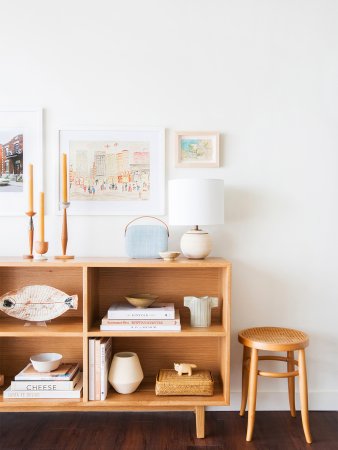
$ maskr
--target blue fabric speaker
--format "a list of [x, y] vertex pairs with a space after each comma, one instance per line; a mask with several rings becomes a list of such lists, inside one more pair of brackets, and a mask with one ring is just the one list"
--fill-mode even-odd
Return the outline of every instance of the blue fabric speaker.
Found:
[[[128, 223], [125, 229], [125, 239], [127, 255], [131, 258], [160, 258], [159, 253], [168, 249], [168, 243], [169, 231], [167, 225], [159, 219], [151, 216], [142, 216]], [[132, 222], [146, 217], [160, 221], [161, 225], [146, 224], [140, 225], [134, 225], [130, 226]]]

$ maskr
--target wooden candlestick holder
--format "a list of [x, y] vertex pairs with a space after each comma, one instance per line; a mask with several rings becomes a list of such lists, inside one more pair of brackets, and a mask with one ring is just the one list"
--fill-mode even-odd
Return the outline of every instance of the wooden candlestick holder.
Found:
[[48, 242], [36, 241], [35, 244], [35, 250], [37, 254], [39, 255], [35, 256], [34, 260], [39, 261], [43, 261], [49, 259], [45, 256], [43, 256], [47, 253], [48, 249]]
[[63, 260], [74, 259], [74, 256], [68, 255], [66, 254], [67, 250], [68, 237], [67, 218], [67, 209], [70, 205], [70, 203], [68, 202], [62, 202], [63, 214], [63, 220], [61, 237], [62, 249], [63, 254], [59, 256], [55, 256], [55, 259], [59, 259]]
[[29, 217], [28, 239], [29, 239], [29, 249], [30, 253], [26, 255], [23, 255], [23, 258], [26, 259], [33, 259], [33, 251], [34, 233], [34, 229], [33, 216], [37, 213], [30, 211], [32, 212], [28, 212], [24, 213]]

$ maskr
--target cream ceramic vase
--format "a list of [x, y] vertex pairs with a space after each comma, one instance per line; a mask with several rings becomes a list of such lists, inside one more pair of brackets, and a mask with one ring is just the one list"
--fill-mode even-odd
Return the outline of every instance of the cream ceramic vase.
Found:
[[211, 309], [218, 306], [218, 298], [205, 296], [206, 297], [198, 297], [188, 296], [184, 298], [184, 305], [190, 309], [191, 318], [190, 322], [192, 327], [209, 327], [211, 323]]
[[108, 377], [109, 382], [118, 393], [124, 394], [128, 394], [133, 392], [137, 389], [144, 377], [141, 365], [138, 357], [136, 353], [132, 352], [119, 352], [114, 355], [111, 365]]

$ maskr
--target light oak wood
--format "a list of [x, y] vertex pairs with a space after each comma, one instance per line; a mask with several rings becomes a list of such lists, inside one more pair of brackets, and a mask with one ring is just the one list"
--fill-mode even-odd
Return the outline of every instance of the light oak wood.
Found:
[[[296, 417], [295, 404], [295, 385], [294, 378], [299, 375], [299, 379], [301, 406], [301, 413], [304, 432], [307, 443], [312, 443], [309, 423], [308, 404], [307, 378], [305, 356], [305, 348], [309, 343], [309, 338], [304, 332], [292, 329], [273, 327], [258, 327], [240, 331], [238, 335], [238, 341], [244, 345], [242, 373], [243, 380], [242, 385], [242, 401], [240, 415], [244, 415], [246, 399], [246, 374], [248, 365], [248, 361], [246, 347], [251, 349], [249, 381], [249, 409], [247, 431], [247, 442], [252, 440], [254, 424], [257, 387], [257, 377], [262, 376], [274, 378], [288, 378], [288, 390], [291, 416]], [[287, 362], [287, 372], [271, 372], [258, 370], [258, 360], [271, 360]], [[287, 353], [287, 357], [279, 356], [258, 356], [258, 350], [273, 351], [283, 351]], [[294, 350], [298, 350], [299, 354], [299, 361], [294, 360]], [[299, 370], [295, 370], [295, 365], [298, 365]]]
[[301, 414], [303, 427], [305, 436], [307, 443], [312, 443], [312, 438], [310, 430], [309, 422], [308, 405], [308, 398], [307, 377], [306, 362], [304, 349], [300, 349], [298, 357], [299, 359], [299, 388], [300, 392]]
[[249, 381], [248, 392], [248, 422], [246, 440], [251, 442], [253, 434], [255, 417], [256, 404], [257, 388], [257, 379], [258, 357], [258, 351], [256, 348], [252, 348], [251, 352], [250, 365]]
[[254, 328], [246, 329], [239, 332], [238, 339], [244, 346], [261, 350], [274, 351], [292, 351], [307, 347], [309, 343], [309, 338], [305, 333], [299, 330], [277, 327], [256, 327]]
[[204, 438], [205, 436], [205, 410], [204, 406], [196, 406], [195, 408], [196, 422], [196, 434], [197, 438]]
[[29, 253], [23, 256], [23, 258], [28, 259], [33, 259], [33, 252], [34, 232], [34, 227], [33, 216], [37, 213], [33, 212], [27, 212], [25, 213], [29, 218], [28, 237], [29, 249]]
[[242, 373], [242, 395], [241, 399], [240, 416], [243, 416], [245, 413], [247, 402], [248, 393], [249, 377], [249, 364], [248, 364], [250, 361], [251, 349], [243, 345]]
[[[63, 219], [61, 236], [62, 254], [63, 255], [55, 256], [55, 259], [65, 260], [74, 259], [74, 256], [69, 255], [65, 254], [67, 253], [68, 236], [67, 217], [67, 208], [64, 204], [63, 213]], [[68, 205], [69, 207], [69, 202]]]
[[[292, 417], [296, 417], [295, 400], [295, 380], [294, 376], [290, 376], [292, 377], [288, 377], [288, 392], [289, 398], [290, 412]], [[294, 357], [294, 352], [292, 351], [288, 351], [287, 354], [287, 368], [288, 372], [293, 372], [295, 368]]]
[[[131, 260], [127, 258], [84, 258], [65, 261], [58, 260], [38, 262], [13, 258], [0, 258], [0, 295], [28, 284], [48, 284], [72, 295], [77, 294], [79, 298], [78, 310], [70, 310], [44, 327], [33, 326], [25, 327], [23, 322], [9, 317], [0, 311], [0, 372], [5, 374], [5, 389], [11, 380], [27, 363], [31, 354], [46, 351], [63, 353], [65, 362], [78, 362], [83, 370], [84, 383], [82, 399], [17, 399], [4, 401], [0, 392], [0, 411], [50, 411], [165, 410], [186, 410], [195, 412], [197, 432], [200, 437], [204, 436], [204, 407], [230, 404], [230, 322], [231, 264], [220, 258], [208, 258], [204, 261], [181, 258], [173, 262], [158, 260]], [[88, 338], [102, 336], [113, 336], [113, 352], [131, 350], [139, 355], [146, 379], [135, 393], [127, 395], [118, 394], [111, 388], [105, 401], [88, 401]], [[174, 302], [181, 312], [182, 332], [100, 332], [99, 322], [111, 303], [123, 300], [124, 296], [136, 292], [158, 293], [161, 301]], [[202, 369], [211, 369], [215, 381], [214, 396], [155, 396], [155, 378], [159, 368], [171, 368], [174, 362], [192, 362]], [[206, 295], [219, 297], [219, 307], [212, 310], [212, 325], [207, 328], [194, 328], [190, 326], [190, 311], [182, 305], [184, 295]]]

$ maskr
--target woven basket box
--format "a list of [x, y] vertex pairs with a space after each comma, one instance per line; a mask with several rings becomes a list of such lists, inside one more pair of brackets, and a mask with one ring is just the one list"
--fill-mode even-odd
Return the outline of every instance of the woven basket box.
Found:
[[184, 375], [179, 376], [175, 370], [171, 369], [162, 369], [157, 373], [155, 391], [156, 395], [190, 395], [209, 396], [213, 395], [213, 391], [214, 381], [210, 371], [206, 370], [194, 370], [192, 376]]

